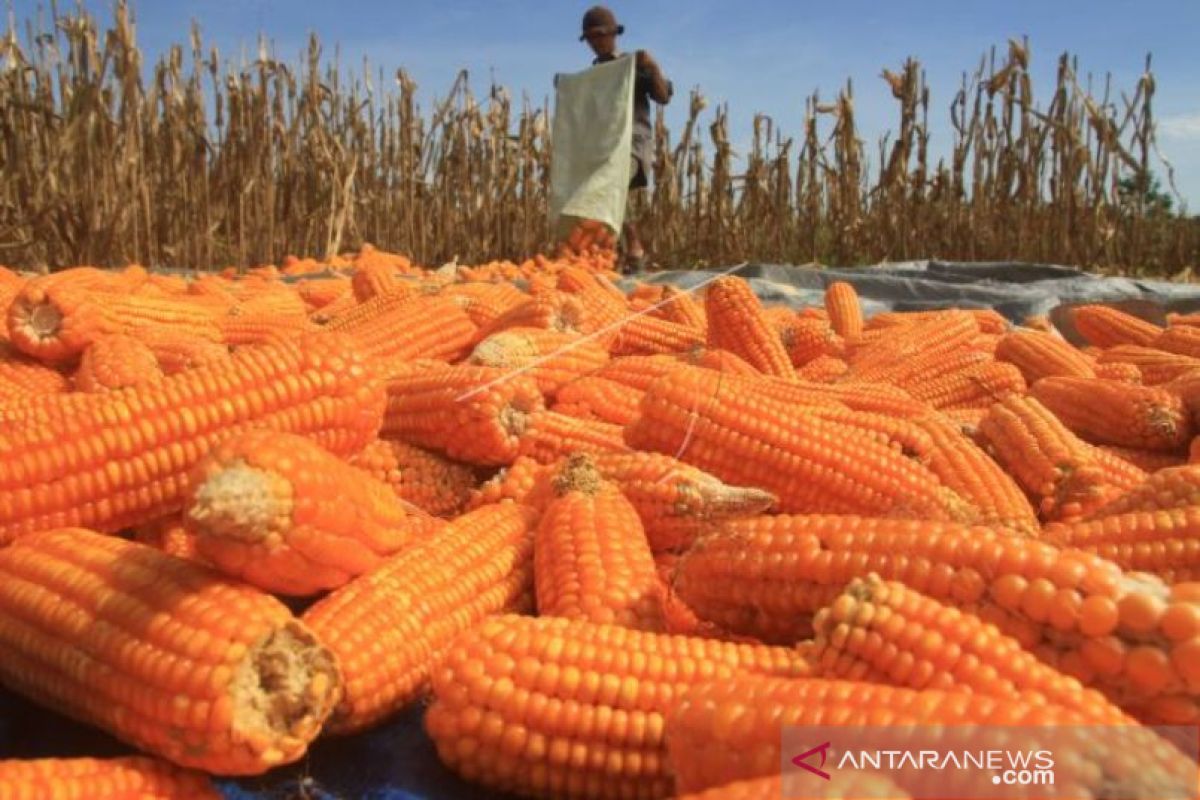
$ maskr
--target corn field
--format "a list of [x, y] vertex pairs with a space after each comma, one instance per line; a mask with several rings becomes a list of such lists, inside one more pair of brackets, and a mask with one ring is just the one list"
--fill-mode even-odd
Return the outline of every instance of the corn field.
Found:
[[[80, 11], [9, 23], [0, 51], [0, 263], [25, 267], [138, 263], [203, 269], [277, 263], [290, 254], [327, 257], [367, 242], [429, 264], [526, 257], [551, 246], [548, 213], [551, 105], [516, 104], [502, 86], [475, 97], [464, 75], [428, 110], [416, 103], [416, 84], [404, 70], [347, 75], [314, 38], [299, 63], [283, 63], [263, 49], [253, 63], [232, 66], [193, 29], [187, 45], [176, 45], [146, 72], [129, 8], [118, 2], [108, 28]], [[987, 54], [948, 105], [955, 139], [948, 159], [932, 162], [929, 150], [930, 93], [917, 60], [883, 72], [898, 106], [898, 126], [876, 146], [864, 142], [856, 125], [853, 87], [848, 84], [832, 98], [808, 97], [803, 131], [782, 131], [768, 116], [755, 117], [751, 151], [735, 159], [727, 110], [694, 91], [684, 129], [670, 132], [658, 117], [653, 185], [634, 205], [655, 262], [674, 267], [742, 261], [851, 264], [918, 258], [1052, 262], [1141, 274], [1188, 274], [1200, 261], [1200, 221], [1173, 215], [1120, 186], [1146, 187], [1161, 163], [1154, 137], [1154, 78], [1149, 66], [1131, 91], [1081, 75], [1074, 59], [1062, 55], [1048, 103], [1037, 102], [1029, 76], [1029, 43], [1009, 42], [1007, 52]]]

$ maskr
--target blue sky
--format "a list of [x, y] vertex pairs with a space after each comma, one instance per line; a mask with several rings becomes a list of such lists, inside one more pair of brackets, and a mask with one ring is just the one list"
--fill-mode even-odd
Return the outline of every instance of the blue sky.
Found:
[[[711, 103], [701, 122], [710, 121], [712, 104], [727, 102], [735, 147], [748, 143], [752, 117], [757, 111], [772, 116], [788, 135], [800, 137], [804, 99], [814, 90], [831, 99], [850, 77], [855, 87], [857, 117], [875, 168], [879, 135], [898, 123], [897, 107], [879, 73], [885, 66], [896, 72], [907, 56], [916, 56], [924, 65], [931, 92], [932, 147], [940, 154], [948, 144], [947, 108], [963, 77], [993, 45], [1002, 58], [1008, 38], [1030, 37], [1035, 97], [1045, 107], [1060, 52], [1078, 55], [1080, 73], [1112, 74], [1114, 88], [1132, 93], [1148, 52], [1153, 53], [1160, 149], [1175, 167], [1177, 185], [1191, 213], [1200, 213], [1200, 59], [1196, 48], [1200, 3], [1195, 0], [1045, 0], [897, 2], [773, 0], [658, 2], [612, 2], [611, 6], [626, 27], [622, 49], [649, 48], [677, 87], [666, 118], [674, 136], [681, 130], [690, 89], [698, 86]], [[589, 64], [590, 52], [577, 40], [579, 20], [587, 4], [542, 0], [399, 0], [290, 1], [278, 0], [131, 0], [143, 49], [152, 57], [172, 42], [185, 43], [191, 19], [199, 21], [206, 42], [234, 61], [255, 56], [259, 32], [267, 36], [277, 57], [293, 61], [304, 48], [310, 30], [318, 32], [329, 56], [339, 46], [342, 65], [360, 67], [364, 58], [389, 76], [402, 65], [418, 83], [424, 107], [449, 89], [459, 68], [469, 69], [474, 90], [481, 95], [493, 79], [539, 104], [550, 95], [553, 73], [578, 70]], [[44, 3], [18, 0], [12, 6], [19, 20], [31, 15]], [[106, 22], [111, 3], [85, 0], [85, 6]]]

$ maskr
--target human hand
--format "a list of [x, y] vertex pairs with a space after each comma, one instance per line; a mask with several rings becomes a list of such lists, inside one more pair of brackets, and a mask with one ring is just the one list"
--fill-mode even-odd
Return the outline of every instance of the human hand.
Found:
[[636, 66], [640, 69], [651, 69], [657, 66], [656, 63], [650, 54], [644, 50], [640, 49], [636, 51]]

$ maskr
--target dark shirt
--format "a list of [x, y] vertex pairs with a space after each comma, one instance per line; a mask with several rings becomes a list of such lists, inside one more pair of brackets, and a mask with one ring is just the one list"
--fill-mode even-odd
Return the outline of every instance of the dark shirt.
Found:
[[[634, 110], [632, 145], [633, 156], [639, 163], [639, 174], [634, 174], [631, 185], [637, 187], [646, 185], [653, 152], [653, 137], [650, 110], [650, 103], [652, 99], [652, 79], [650, 71], [635, 67]], [[593, 60], [593, 65], [615, 60], [616, 54], [605, 57], [598, 57]], [[673, 84], [667, 80], [668, 100], [673, 94]]]

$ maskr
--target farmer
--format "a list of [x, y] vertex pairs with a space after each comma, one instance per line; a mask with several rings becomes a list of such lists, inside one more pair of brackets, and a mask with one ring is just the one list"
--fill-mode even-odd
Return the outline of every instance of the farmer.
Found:
[[[653, 146], [653, 141], [650, 117], [650, 99], [664, 106], [673, 96], [673, 86], [664, 76], [658, 64], [646, 50], [637, 50], [632, 143], [632, 175], [629, 188], [631, 192], [647, 187]], [[584, 14], [580, 41], [586, 41], [596, 55], [593, 65], [614, 60], [618, 55], [616, 37], [624, 32], [624, 26], [618, 23], [612, 11], [602, 6], [594, 6]], [[645, 252], [636, 228], [632, 222], [626, 221], [623, 228], [623, 237], [625, 241], [625, 256], [624, 273], [637, 272], [644, 266]]]

